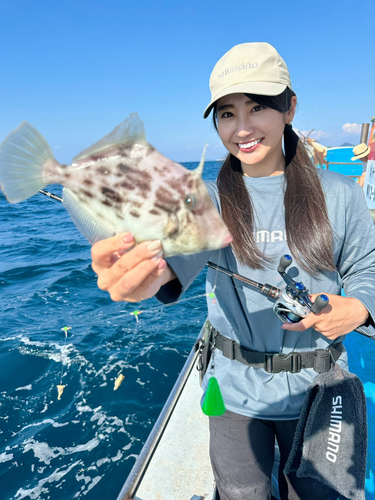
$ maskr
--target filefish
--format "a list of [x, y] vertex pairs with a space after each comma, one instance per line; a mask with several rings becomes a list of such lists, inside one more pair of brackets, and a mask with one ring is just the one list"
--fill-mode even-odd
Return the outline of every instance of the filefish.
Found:
[[136, 243], [157, 239], [162, 242], [164, 256], [196, 253], [225, 247], [232, 241], [232, 237], [212, 201], [202, 178], [204, 155], [196, 170], [189, 170], [165, 157], [146, 141], [143, 123], [135, 112], [108, 135], [75, 157], [71, 165], [60, 164], [55, 158], [46, 140], [33, 126], [25, 121], [6, 138], [0, 147], [0, 186], [10, 203], [17, 203], [32, 196], [49, 184], [57, 183], [63, 186], [63, 202], [76, 226], [91, 243], [124, 231], [132, 232]]

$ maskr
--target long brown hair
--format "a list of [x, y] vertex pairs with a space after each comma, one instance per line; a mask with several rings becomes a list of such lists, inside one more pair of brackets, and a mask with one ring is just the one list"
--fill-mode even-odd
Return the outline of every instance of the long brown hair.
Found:
[[[284, 133], [285, 167], [285, 188], [284, 200], [286, 235], [290, 251], [301, 267], [306, 270], [309, 274], [316, 275], [319, 270], [334, 270], [335, 266], [332, 252], [333, 238], [324, 195], [317, 169], [312, 163], [305, 148], [293, 131], [291, 125], [286, 125]], [[240, 262], [254, 269], [260, 269], [270, 262], [270, 258], [264, 255], [257, 246], [254, 237], [254, 213], [252, 201], [244, 182], [242, 169], [240, 161], [229, 153], [222, 166], [218, 176], [217, 183], [220, 196], [222, 216], [233, 237], [232, 247]], [[277, 96], [265, 96], [246, 94], [253, 102], [284, 113], [291, 107], [291, 98], [296, 94], [287, 87], [284, 92]], [[215, 109], [213, 116], [214, 124], [217, 131], [217, 117]]]

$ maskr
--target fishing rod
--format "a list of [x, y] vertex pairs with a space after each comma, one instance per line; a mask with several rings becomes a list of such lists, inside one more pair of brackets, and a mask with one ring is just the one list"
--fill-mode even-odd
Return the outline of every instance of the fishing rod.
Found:
[[[249, 285], [275, 301], [273, 308], [275, 313], [283, 323], [297, 323], [311, 313], [317, 314], [323, 310], [329, 303], [329, 299], [327, 295], [323, 294], [318, 295], [313, 303], [310, 299], [308, 289], [304, 286], [302, 282], [297, 282], [286, 273], [286, 269], [292, 264], [292, 257], [286, 254], [281, 257], [277, 270], [286, 284], [285, 288], [281, 289], [267, 283], [263, 284], [231, 271], [223, 267], [209, 261], [206, 265], [211, 268]], [[375, 337], [368, 334], [359, 327], [354, 331], [374, 340]]]
[[44, 190], [39, 190], [40, 193], [43, 194], [48, 197], [54, 200], [58, 201], [62, 203], [63, 202], [63, 198], [56, 195], [48, 191]]

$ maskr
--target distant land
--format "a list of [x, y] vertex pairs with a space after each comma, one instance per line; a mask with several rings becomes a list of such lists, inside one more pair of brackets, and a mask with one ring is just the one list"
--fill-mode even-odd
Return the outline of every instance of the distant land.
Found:
[[346, 142], [344, 143], [339, 146], [325, 146], [329, 149], [335, 148], [346, 147], [354, 147], [354, 145], [350, 143]]

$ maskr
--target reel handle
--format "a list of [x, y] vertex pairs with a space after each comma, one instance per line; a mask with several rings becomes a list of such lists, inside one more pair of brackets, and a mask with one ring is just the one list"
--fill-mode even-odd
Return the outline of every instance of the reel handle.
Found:
[[280, 259], [279, 265], [277, 269], [278, 272], [282, 274], [285, 273], [286, 269], [290, 266], [292, 262], [292, 258], [290, 255], [286, 254], [285, 253]]
[[320, 313], [329, 303], [329, 299], [327, 295], [323, 294], [318, 295], [316, 298], [312, 308], [311, 309], [312, 312], [316, 314]]

